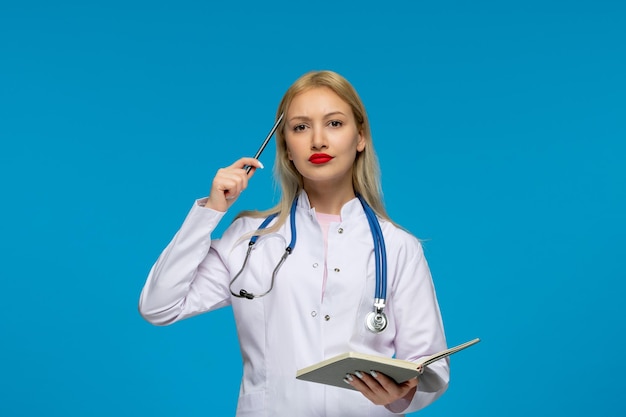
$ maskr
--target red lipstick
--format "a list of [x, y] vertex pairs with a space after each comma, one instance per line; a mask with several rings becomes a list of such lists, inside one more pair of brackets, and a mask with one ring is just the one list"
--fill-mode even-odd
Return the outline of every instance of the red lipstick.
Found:
[[327, 154], [323, 153], [316, 153], [312, 155], [311, 155], [309, 159], [310, 162], [314, 164], [323, 164], [329, 162], [333, 157]]

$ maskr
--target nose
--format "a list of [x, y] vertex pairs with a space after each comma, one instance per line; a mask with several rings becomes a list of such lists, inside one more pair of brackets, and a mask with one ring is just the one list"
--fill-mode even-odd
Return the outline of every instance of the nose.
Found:
[[323, 129], [319, 128], [315, 129], [314, 129], [312, 134], [311, 141], [311, 150], [319, 150], [327, 148], [327, 142]]

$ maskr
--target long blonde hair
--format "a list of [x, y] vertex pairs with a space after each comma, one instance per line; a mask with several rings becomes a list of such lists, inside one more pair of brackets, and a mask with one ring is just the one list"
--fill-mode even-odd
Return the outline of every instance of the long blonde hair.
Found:
[[[378, 216], [390, 221], [383, 203], [378, 160], [374, 150], [369, 122], [365, 108], [358, 94], [352, 85], [343, 76], [331, 71], [313, 71], [305, 74], [295, 81], [286, 92], [279, 105], [276, 114], [276, 120], [282, 114], [286, 114], [289, 107], [295, 96], [311, 89], [323, 87], [329, 88], [351, 107], [357, 126], [365, 141], [365, 147], [355, 158], [352, 181], [355, 192], [361, 195], [372, 208]], [[291, 205], [294, 199], [303, 188], [303, 181], [302, 177], [288, 157], [285, 136], [285, 125], [284, 120], [276, 131], [276, 157], [274, 167], [274, 174], [282, 189], [280, 202], [274, 207], [264, 211], [246, 211], [239, 213], [237, 217], [249, 216], [254, 217], [265, 217], [274, 213], [279, 213], [277, 220], [273, 225], [267, 228], [264, 232], [271, 232], [276, 230], [284, 224], [289, 214]]]

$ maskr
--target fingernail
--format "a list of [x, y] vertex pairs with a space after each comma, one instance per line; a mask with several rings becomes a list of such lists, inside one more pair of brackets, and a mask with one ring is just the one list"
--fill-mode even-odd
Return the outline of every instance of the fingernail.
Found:
[[258, 160], [260, 168], [263, 169], [264, 169], [264, 165], [259, 161]]
[[360, 371], [356, 371], [355, 374], [359, 379], [363, 379], [363, 375]]
[[371, 369], [370, 374], [371, 376], [375, 378], [379, 377], [378, 376], [378, 373], [376, 371], [372, 370]]
[[349, 378], [344, 378], [343, 380], [346, 384], [351, 385], [350, 380], [347, 379]]
[[346, 375], [345, 379], [344, 377], [344, 382], [346, 379], [348, 383], [353, 381], [354, 380], [352, 376], [353, 375], [347, 374]]

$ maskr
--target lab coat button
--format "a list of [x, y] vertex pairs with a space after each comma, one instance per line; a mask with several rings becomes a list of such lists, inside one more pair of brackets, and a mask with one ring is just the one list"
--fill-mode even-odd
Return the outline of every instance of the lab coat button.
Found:
[[340, 272], [340, 269], [338, 268], [334, 268], [334, 272]]
[[338, 231], [339, 234], [342, 234], [344, 230], [343, 228], [339, 228]]
[[311, 315], [312, 317], [316, 317], [317, 316], [317, 312], [315, 311], [311, 311]]
[[329, 321], [331, 317], [329, 316], [331, 315], [327, 315], [323, 318], [327, 321]]
[[318, 267], [318, 263], [314, 263], [312, 266], [314, 267], [312, 268], [317, 268]]

